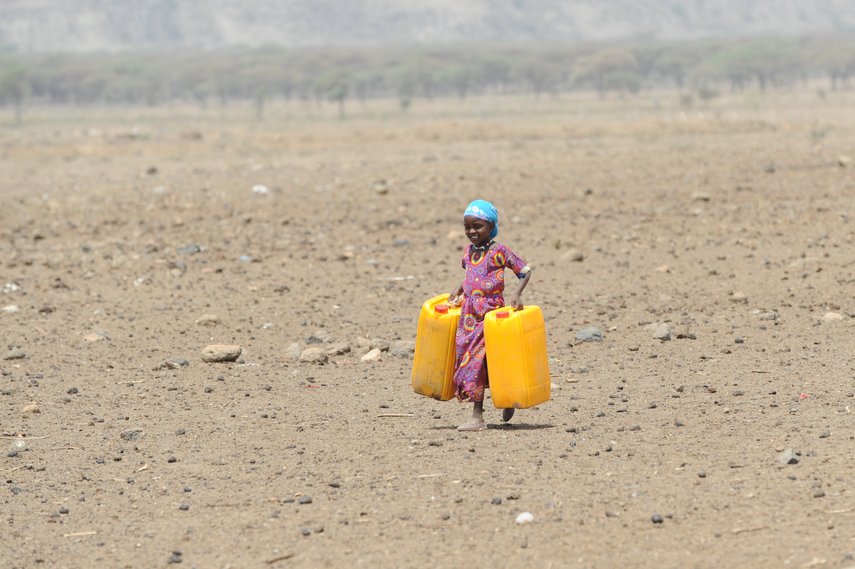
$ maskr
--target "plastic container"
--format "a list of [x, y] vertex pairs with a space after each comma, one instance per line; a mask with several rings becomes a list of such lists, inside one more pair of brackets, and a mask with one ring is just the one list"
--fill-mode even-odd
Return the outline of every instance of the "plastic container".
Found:
[[448, 294], [442, 294], [423, 303], [419, 317], [412, 375], [413, 390], [419, 394], [443, 401], [451, 399], [456, 394], [453, 379], [456, 356], [455, 337], [461, 308], [447, 306]]
[[547, 353], [545, 325], [541, 309], [537, 306], [527, 306], [518, 312], [507, 306], [487, 313], [484, 320], [484, 328], [490, 389], [493, 405], [498, 408], [528, 408], [549, 400], [551, 384]]

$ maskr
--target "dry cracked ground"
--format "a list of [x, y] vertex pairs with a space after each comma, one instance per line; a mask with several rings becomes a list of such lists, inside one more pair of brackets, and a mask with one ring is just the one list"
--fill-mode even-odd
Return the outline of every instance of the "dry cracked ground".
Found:
[[[10, 568], [263, 567], [753, 567], [842, 568], [855, 566], [853, 323], [855, 178], [855, 93], [730, 94], [697, 108], [681, 108], [676, 92], [600, 101], [586, 95], [543, 100], [496, 98], [418, 105], [402, 116], [390, 102], [351, 108], [347, 120], [336, 120], [335, 109], [283, 105], [256, 122], [248, 109], [31, 110], [24, 125], [0, 127], [0, 518], [0, 565]], [[420, 303], [460, 282], [461, 209], [476, 196], [494, 200], [502, 214], [500, 238], [537, 268], [523, 300], [541, 306], [546, 317], [553, 388], [551, 401], [501, 426], [497, 409], [488, 409], [488, 430], [463, 435], [454, 430], [470, 410], [454, 401], [438, 402], [411, 393], [411, 350]], [[208, 344], [238, 344], [243, 350], [235, 363], [205, 363], [200, 356]], [[593, 326], [603, 333], [601, 342], [578, 341], [576, 333]], [[296, 359], [305, 348], [318, 348], [314, 364]], [[372, 346], [384, 350], [375, 361], [361, 361]]]

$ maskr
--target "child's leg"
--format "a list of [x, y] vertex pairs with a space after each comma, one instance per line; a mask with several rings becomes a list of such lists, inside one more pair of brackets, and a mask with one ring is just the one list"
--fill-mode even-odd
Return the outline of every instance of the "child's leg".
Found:
[[473, 405], [473, 411], [472, 416], [465, 424], [458, 426], [458, 431], [475, 431], [487, 428], [483, 417], [483, 401], [476, 401]]

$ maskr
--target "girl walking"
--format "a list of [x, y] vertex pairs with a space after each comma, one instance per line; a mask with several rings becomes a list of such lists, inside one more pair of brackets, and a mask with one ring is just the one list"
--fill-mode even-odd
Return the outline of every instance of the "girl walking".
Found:
[[[463, 219], [465, 233], [470, 242], [462, 259], [462, 266], [466, 273], [464, 280], [458, 289], [450, 295], [449, 304], [462, 306], [456, 337], [456, 362], [454, 379], [458, 401], [474, 403], [471, 418], [458, 427], [458, 431], [475, 431], [486, 428], [483, 413], [484, 390], [488, 385], [488, 376], [483, 321], [487, 312], [505, 306], [504, 296], [506, 268], [519, 279], [516, 288], [511, 292], [509, 305], [518, 310], [523, 308], [520, 297], [531, 278], [532, 268], [520, 257], [504, 245], [493, 241], [498, 233], [498, 211], [492, 203], [482, 200], [475, 200], [465, 209]], [[503, 409], [503, 421], [510, 421], [515, 409]]]

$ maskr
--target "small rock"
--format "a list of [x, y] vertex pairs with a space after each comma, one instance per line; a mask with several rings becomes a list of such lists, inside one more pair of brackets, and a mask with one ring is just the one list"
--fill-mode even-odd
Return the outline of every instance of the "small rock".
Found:
[[311, 496], [305, 495], [298, 498], [297, 502], [298, 504], [303, 505], [311, 504], [313, 501]]
[[101, 331], [94, 331], [83, 336], [83, 340], [89, 343], [101, 342], [102, 341], [109, 340], [109, 336], [105, 332]]
[[844, 168], [852, 166], [853, 162], [853, 158], [849, 156], [839, 156], [838, 159], [838, 164], [839, 166]]
[[382, 351], [378, 348], [373, 348], [359, 359], [363, 362], [374, 362], [382, 360]]
[[389, 349], [389, 353], [394, 356], [401, 358], [408, 358], [414, 354], [415, 348], [415, 340], [398, 340], [391, 343]]
[[299, 361], [303, 363], [310, 363], [322, 365], [328, 362], [329, 357], [325, 349], [320, 347], [314, 346], [316, 347], [309, 347], [300, 352]]
[[390, 342], [381, 338], [372, 338], [370, 341], [370, 350], [377, 349], [383, 352], [389, 351], [390, 347]]
[[816, 490], [813, 494], [813, 498], [821, 498], [825, 496], [826, 495], [825, 491], [821, 490]]
[[834, 312], [827, 312], [823, 317], [824, 322], [825, 321], [840, 321], [844, 319], [844, 316], [838, 313]]
[[67, 390], [67, 394], [74, 395], [72, 394], [77, 394], [79, 393], [79, 389], [76, 387], [72, 387]]
[[534, 517], [532, 513], [528, 512], [522, 512], [517, 516], [515, 520], [517, 524], [523, 524], [530, 523], [534, 521]]
[[819, 435], [819, 438], [822, 439], [830, 437], [831, 435], [830, 431], [825, 431]]
[[699, 478], [706, 478], [707, 474], [706, 473], [702, 468], [701, 470], [699, 470], [697, 474]]
[[705, 192], [698, 191], [692, 193], [691, 197], [692, 201], [699, 202], [709, 202], [711, 198], [709, 194]]
[[500, 497], [493, 497], [491, 501], [491, 504], [494, 505], [501, 505], [502, 503], [502, 498]]
[[778, 458], [778, 462], [783, 465], [793, 465], [798, 463], [799, 459], [794, 450], [790, 448], [785, 450], [779, 454]]
[[593, 326], [589, 326], [582, 329], [577, 332], [575, 336], [577, 341], [584, 342], [603, 342], [603, 332], [598, 328]]
[[331, 341], [332, 337], [330, 333], [324, 329], [317, 329], [309, 335], [306, 339], [306, 344], [316, 344], [327, 343]]
[[241, 346], [235, 345], [213, 344], [205, 347], [202, 352], [201, 357], [203, 361], [207, 363], [228, 362], [236, 361], [240, 357], [242, 350]]
[[203, 251], [203, 246], [196, 244], [191, 244], [177, 249], [177, 253], [188, 255], [199, 253]]
[[669, 325], [663, 323], [657, 326], [653, 333], [653, 338], [662, 341], [671, 341], [671, 329]]
[[144, 436], [144, 431], [140, 429], [125, 429], [120, 434], [120, 438], [124, 440], [131, 441], [141, 440]]
[[40, 407], [37, 404], [33, 403], [22, 408], [22, 413], [29, 414], [37, 414], [41, 413]]
[[16, 305], [7, 305], [0, 309], [3, 313], [9, 313], [9, 314], [18, 312], [20, 308]]
[[9, 448], [9, 452], [13, 452], [18, 453], [26, 451], [29, 447], [27, 442], [22, 439], [18, 439], [12, 442]]
[[561, 260], [567, 262], [582, 262], [585, 257], [583, 252], [577, 249], [570, 249], [561, 255]]
[[22, 359], [26, 357], [26, 353], [22, 350], [18, 348], [15, 348], [6, 353], [3, 357], [4, 360], [13, 360]]
[[179, 505], [178, 509], [182, 511], [187, 511], [190, 509], [190, 505], [185, 503], [183, 503]]
[[209, 314], [204, 314], [198, 318], [195, 322], [197, 325], [211, 327], [218, 325], [220, 321], [219, 317], [216, 315], [208, 313]]
[[189, 366], [190, 364], [188, 360], [181, 358], [174, 358], [163, 361], [154, 368], [156, 370], [175, 369], [178, 369]]
[[328, 356], [337, 356], [346, 354], [350, 352], [351, 348], [349, 344], [342, 342], [332, 344], [327, 348], [326, 352]]
[[666, 265], [662, 265], [657, 267], [653, 270], [656, 272], [663, 273], [670, 273], [673, 271]]
[[354, 339], [352, 344], [355, 350], [359, 354], [364, 354], [368, 352], [371, 348], [371, 342], [369, 339], [362, 337], [358, 337]]
[[655, 524], [662, 524], [664, 521], [663, 517], [659, 514], [653, 514], [651, 517], [651, 522]]
[[748, 303], [748, 298], [746, 294], [740, 291], [732, 293], [729, 299], [731, 302], [738, 303]]
[[286, 349], [285, 352], [287, 358], [293, 360], [299, 360], [301, 354], [303, 349], [302, 344], [295, 342], [289, 345]]

